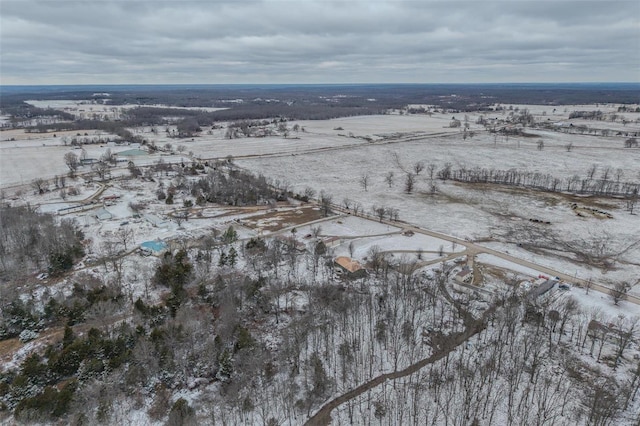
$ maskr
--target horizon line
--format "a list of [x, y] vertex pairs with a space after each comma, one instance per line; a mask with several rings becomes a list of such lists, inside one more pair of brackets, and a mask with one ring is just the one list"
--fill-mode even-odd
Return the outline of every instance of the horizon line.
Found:
[[56, 83], [10, 84], [4, 84], [0, 83], [0, 87], [37, 87], [41, 86], [70, 87], [113, 86], [351, 86], [374, 85], [514, 85], [518, 84], [531, 85], [544, 85], [567, 84], [587, 85], [592, 84], [623, 84], [640, 85], [640, 81], [565, 81], [547, 82], [521, 81], [519, 82], [409, 82], [371, 82], [349, 83], [332, 82], [328, 83], [88, 83], [74, 84], [70, 83], [60, 84]]

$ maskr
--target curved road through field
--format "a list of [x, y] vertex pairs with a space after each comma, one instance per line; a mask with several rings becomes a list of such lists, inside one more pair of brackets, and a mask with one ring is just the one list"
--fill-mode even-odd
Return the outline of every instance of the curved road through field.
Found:
[[[524, 267], [530, 268], [553, 277], [558, 277], [562, 280], [584, 288], [589, 285], [591, 289], [602, 293], [609, 294], [610, 288], [594, 282], [590, 283], [584, 280], [536, 263], [520, 258], [489, 248], [482, 246], [472, 242], [448, 235], [433, 231], [423, 229], [415, 225], [400, 221], [397, 222], [386, 220], [381, 221], [391, 226], [401, 226], [405, 229], [410, 230], [414, 232], [455, 243], [467, 248], [467, 256], [472, 257], [483, 252]], [[640, 305], [640, 297], [628, 294], [626, 300], [633, 303]], [[351, 214], [353, 213], [337, 205], [332, 205], [332, 209], [339, 211], [345, 214]], [[368, 219], [372, 217], [363, 216]]]

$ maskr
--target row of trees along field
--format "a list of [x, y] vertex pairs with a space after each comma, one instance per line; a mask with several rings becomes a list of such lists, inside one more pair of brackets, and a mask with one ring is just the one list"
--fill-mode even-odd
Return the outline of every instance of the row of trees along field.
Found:
[[601, 177], [596, 176], [597, 166], [591, 166], [584, 177], [576, 175], [566, 178], [559, 178], [550, 174], [512, 169], [507, 170], [491, 169], [477, 167], [471, 168], [462, 167], [454, 170], [452, 163], [446, 163], [437, 173], [438, 178], [444, 180], [452, 180], [469, 183], [487, 183], [531, 188], [551, 192], [566, 192], [584, 195], [611, 196], [629, 198], [637, 197], [640, 190], [640, 184], [636, 182], [622, 181], [624, 173], [621, 169], [615, 170], [609, 167], [604, 168], [600, 171]]

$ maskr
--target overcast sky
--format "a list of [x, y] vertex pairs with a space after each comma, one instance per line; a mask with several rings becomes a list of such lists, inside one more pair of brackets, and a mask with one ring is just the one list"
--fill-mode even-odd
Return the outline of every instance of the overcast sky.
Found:
[[539, 0], [535, 1], [458, 1], [342, 0], [188, 1], [0, 0], [0, 84], [37, 84], [284, 83], [462, 83], [495, 82], [640, 82], [640, 1]]

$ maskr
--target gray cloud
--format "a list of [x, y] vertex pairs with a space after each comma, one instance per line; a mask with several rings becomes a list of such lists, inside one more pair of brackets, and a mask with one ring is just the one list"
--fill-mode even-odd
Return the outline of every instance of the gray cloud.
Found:
[[257, 83], [454, 82], [640, 81], [640, 3], [633, 1], [468, 1], [330, 1], [312, 0], [214, 1], [129, 1], [3, 0], [0, 6], [1, 84], [181, 83]]

